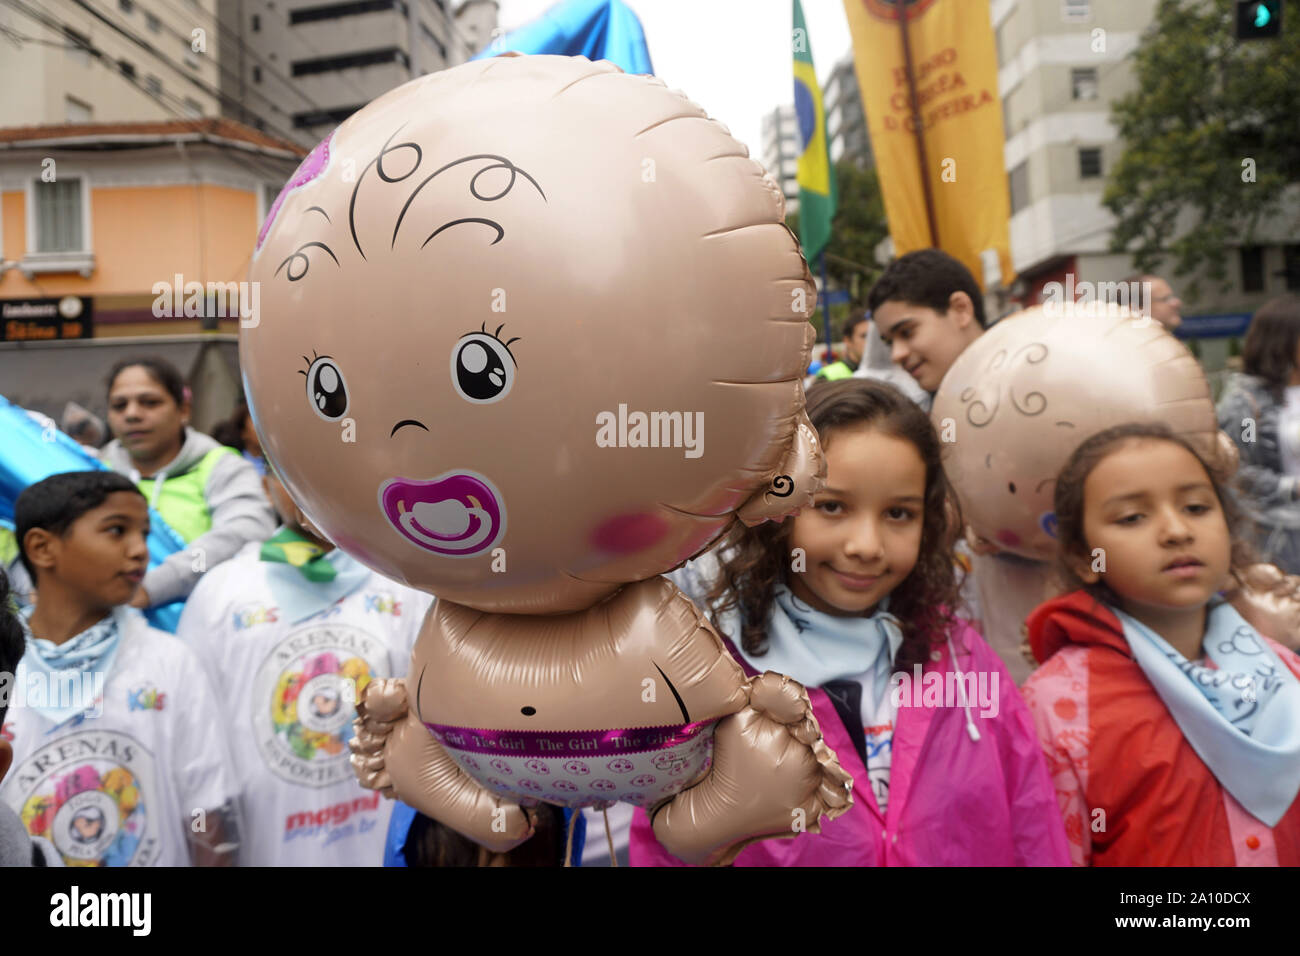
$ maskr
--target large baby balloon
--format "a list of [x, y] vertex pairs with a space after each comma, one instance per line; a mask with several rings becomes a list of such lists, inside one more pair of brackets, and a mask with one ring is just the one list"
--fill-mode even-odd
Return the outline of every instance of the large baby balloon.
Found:
[[409, 682], [372, 682], [361, 702], [354, 761], [363, 783], [395, 795], [494, 850], [506, 850], [528, 837], [530, 801], [585, 807], [624, 800], [655, 809], [655, 830], [669, 850], [688, 860], [726, 861], [749, 839], [792, 834], [792, 822], [836, 815], [847, 807], [846, 776], [824, 745], [803, 688], [774, 674], [749, 683], [695, 607], [659, 575], [698, 553], [736, 521], [778, 519], [812, 500], [825, 466], [803, 408], [802, 378], [811, 345], [814, 286], [784, 219], [782, 191], [720, 124], [658, 81], [580, 58], [507, 56], [464, 65], [405, 84], [356, 113], [313, 151], [287, 185], [263, 228], [251, 272], [261, 291], [260, 321], [240, 334], [250, 404], [265, 449], [295, 499], [326, 536], [379, 572], [439, 596], [414, 651]]
[[1030, 559], [1051, 560], [1055, 552], [1056, 521], [1053, 504], [1056, 476], [1076, 447], [1094, 433], [1127, 421], [1162, 421], [1194, 443], [1212, 461], [1232, 453], [1225, 435], [1222, 441], [1206, 376], [1190, 351], [1156, 323], [1102, 302], [1068, 307], [1038, 306], [1001, 320], [964, 351], [945, 376], [933, 401], [932, 420], [946, 442], [945, 470], [957, 489], [965, 520], [977, 534], [1003, 549]]

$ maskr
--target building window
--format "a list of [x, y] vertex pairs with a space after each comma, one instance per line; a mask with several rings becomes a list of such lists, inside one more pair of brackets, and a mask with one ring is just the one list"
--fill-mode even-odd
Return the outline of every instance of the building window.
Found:
[[997, 61], [999, 68], [1005, 65], [1006, 61], [1003, 33], [1005, 22], [995, 30], [995, 44]]
[[1011, 206], [1011, 211], [1013, 215], [1029, 205], [1028, 160], [1022, 162], [1009, 173], [1009, 187]]
[[193, 50], [190, 42], [183, 40], [183, 54], [186, 65], [192, 69], [198, 70], [199, 66], [199, 62]]
[[1094, 100], [1098, 98], [1098, 73], [1096, 68], [1079, 68], [1071, 70], [1072, 99], [1077, 100]]
[[133, 0], [118, 0], [119, 9], [123, 13], [128, 15], [132, 13], [134, 8], [134, 4]]
[[1259, 246], [1249, 246], [1240, 248], [1243, 292], [1265, 292], [1265, 283], [1263, 247]]
[[375, 12], [381, 12], [400, 7], [405, 14], [405, 5], [397, 3], [396, 0], [354, 0], [354, 2], [330, 3], [296, 9], [290, 12], [290, 23], [294, 24], [324, 20]]
[[159, 18], [153, 13], [145, 11], [145, 22], [147, 27], [151, 32], [156, 33], [160, 32], [161, 28], [161, 24]]
[[294, 62], [291, 68], [291, 75], [295, 77], [374, 65], [396, 62], [409, 67], [406, 56], [400, 49], [393, 47], [378, 50], [364, 51], [346, 55], [313, 59]]
[[125, 60], [122, 60], [118, 63], [121, 74], [129, 79], [133, 79], [136, 75], [136, 70], [133, 64]]
[[1085, 23], [1091, 20], [1090, 0], [1061, 0], [1061, 20], [1066, 23]]
[[1079, 153], [1079, 161], [1080, 177], [1085, 179], [1090, 178], [1096, 178], [1102, 176], [1102, 154], [1100, 148], [1080, 148]]
[[1300, 245], [1291, 244], [1284, 246], [1285, 279], [1287, 291], [1300, 291]]
[[63, 31], [68, 41], [69, 58], [84, 66], [90, 66], [90, 41], [88, 36], [64, 26]]
[[337, 125], [350, 116], [366, 104], [362, 103], [329, 110], [322, 110], [296, 114], [293, 118], [294, 127], [299, 129], [327, 125]]
[[34, 188], [35, 201], [36, 252], [75, 252], [84, 251], [83, 236], [82, 181], [77, 178], [48, 182], [38, 181]]
[[257, 13], [252, 15], [251, 26], [252, 32], [260, 32], [260, 17]]
[[1010, 117], [1009, 96], [1002, 99], [1002, 108], [1004, 124], [1004, 139], [1010, 136], [1012, 132], [1011, 121]]
[[157, 96], [161, 94], [162, 90], [161, 79], [153, 75], [148, 75], [145, 79], [145, 88], [151, 94]]
[[90, 105], [70, 96], [65, 96], [65, 121], [69, 123], [92, 123], [93, 111]]
[[436, 47], [441, 57], [445, 63], [447, 57], [447, 50], [445, 44], [435, 36], [429, 28], [421, 21], [419, 25], [421, 33], [429, 43]]
[[253, 65], [252, 70], [252, 79], [254, 83], [259, 84], [261, 83], [262, 76], [261, 67], [258, 65]]
[[201, 117], [203, 113], [201, 104], [194, 100], [187, 97], [184, 101], [185, 112], [188, 117]]

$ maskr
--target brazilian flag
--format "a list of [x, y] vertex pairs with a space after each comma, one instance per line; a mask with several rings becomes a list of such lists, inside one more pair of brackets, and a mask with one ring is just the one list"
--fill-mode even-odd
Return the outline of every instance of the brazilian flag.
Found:
[[800, 1], [794, 0], [792, 41], [794, 84], [794, 101], [802, 149], [797, 165], [797, 180], [800, 192], [799, 222], [801, 242], [805, 257], [811, 263], [823, 251], [831, 236], [831, 226], [837, 203], [837, 187], [834, 169], [830, 161], [824, 105], [814, 69], [812, 53]]

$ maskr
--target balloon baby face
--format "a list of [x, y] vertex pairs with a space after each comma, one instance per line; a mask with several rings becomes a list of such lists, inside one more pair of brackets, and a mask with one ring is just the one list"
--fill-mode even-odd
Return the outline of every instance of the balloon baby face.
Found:
[[780, 494], [780, 467], [802, 417], [802, 378], [813, 331], [806, 321], [815, 296], [807, 268], [785, 223], [781, 191], [725, 129], [660, 82], [579, 58], [510, 56], [472, 63], [404, 84], [355, 114], [314, 150], [287, 185], [263, 226], [250, 277], [261, 284], [258, 322], [241, 330], [241, 359], [252, 412], [267, 453], [301, 508], [326, 536], [379, 572], [459, 603], [490, 611], [557, 612], [584, 608], [621, 585], [671, 568], [706, 547], [756, 493]]
[[932, 421], [946, 443], [945, 468], [958, 493], [966, 522], [981, 536], [1020, 556], [1044, 560], [1054, 557], [1056, 533], [1054, 502], [1056, 476], [1076, 447], [1095, 432], [1129, 421], [1161, 421], [1194, 442], [1211, 459], [1219, 453], [1217, 422], [1208, 384], [1192, 353], [1157, 324], [1095, 303], [1076, 307], [1063, 314], [1036, 307], [1002, 320], [966, 349], [945, 376], [933, 402]]

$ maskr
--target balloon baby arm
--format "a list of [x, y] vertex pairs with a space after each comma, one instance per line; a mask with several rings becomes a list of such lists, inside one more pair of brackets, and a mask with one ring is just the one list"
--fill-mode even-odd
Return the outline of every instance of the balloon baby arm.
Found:
[[395, 797], [495, 853], [507, 852], [534, 835], [534, 816], [528, 811], [491, 793], [462, 771], [409, 707], [405, 684], [401, 679], [370, 681], [357, 707], [356, 733], [349, 745], [354, 770], [362, 786], [380, 791], [385, 797]]
[[694, 864], [727, 865], [747, 844], [769, 838], [792, 838], [803, 832], [819, 832], [822, 818], [833, 819], [850, 808], [852, 781], [824, 741], [805, 688], [791, 679], [771, 671], [748, 681], [748, 706], [720, 720], [715, 730], [713, 764], [705, 779], [652, 811], [652, 825], [657, 839], [673, 855]]

